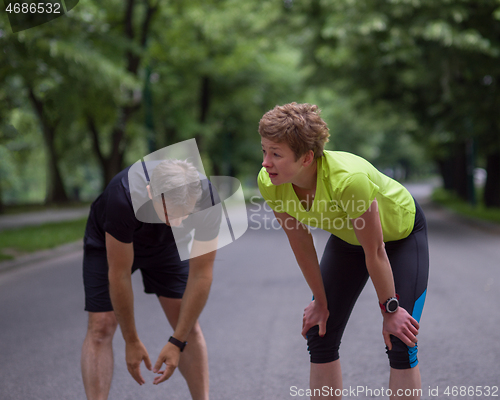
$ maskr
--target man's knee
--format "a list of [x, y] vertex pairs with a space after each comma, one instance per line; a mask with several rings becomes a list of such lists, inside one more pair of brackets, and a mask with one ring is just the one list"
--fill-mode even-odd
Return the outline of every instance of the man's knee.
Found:
[[99, 342], [110, 340], [112, 340], [113, 337], [118, 325], [114, 312], [110, 312], [96, 313], [89, 312], [89, 317], [87, 335], [89, 337], [94, 341]]

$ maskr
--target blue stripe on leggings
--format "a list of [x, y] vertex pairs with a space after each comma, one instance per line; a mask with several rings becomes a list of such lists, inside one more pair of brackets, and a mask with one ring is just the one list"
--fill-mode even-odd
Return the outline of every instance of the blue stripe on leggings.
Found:
[[[421, 296], [417, 300], [414, 305], [412, 316], [419, 323], [421, 317], [424, 305], [426, 296], [426, 289]], [[408, 351], [410, 364], [411, 368], [415, 367], [418, 363], [417, 354], [418, 348], [416, 344], [414, 347], [408, 347]]]
[[420, 320], [422, 313], [425, 301], [426, 295], [426, 290], [425, 290], [422, 295], [418, 298], [414, 305], [412, 317], [418, 321], [416, 322], [420, 322]]

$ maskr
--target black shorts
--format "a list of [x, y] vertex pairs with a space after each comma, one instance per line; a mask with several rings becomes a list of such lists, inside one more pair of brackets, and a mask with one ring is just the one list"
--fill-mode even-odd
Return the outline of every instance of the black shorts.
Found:
[[[337, 360], [339, 356], [339, 349], [341, 338], [355, 303], [369, 277], [365, 262], [365, 256], [362, 247], [349, 244], [332, 235], [327, 242], [320, 265], [326, 293], [330, 315], [327, 324], [327, 332], [323, 338], [319, 337], [318, 326], [312, 328], [307, 332], [308, 346], [312, 363], [325, 363]], [[385, 243], [386, 250], [392, 269], [396, 291], [400, 297], [400, 305], [419, 322], [425, 300], [429, 267], [426, 219], [420, 207], [416, 202], [416, 212], [414, 228], [411, 234], [405, 239]], [[397, 369], [407, 369], [418, 365], [417, 352], [417, 346], [411, 348], [407, 346], [399, 339], [391, 335], [392, 350], [387, 352], [391, 367]]]
[[[132, 267], [132, 273], [138, 269], [141, 271], [144, 288], [145, 293], [171, 298], [182, 298], [186, 286], [189, 267], [189, 260], [179, 261], [175, 264], [161, 265], [156, 261], [146, 259], [136, 258]], [[106, 253], [103, 251], [85, 250], [83, 260], [83, 277], [85, 292], [85, 311], [94, 312], [102, 312], [113, 311], [112, 305], [109, 293], [108, 268]]]

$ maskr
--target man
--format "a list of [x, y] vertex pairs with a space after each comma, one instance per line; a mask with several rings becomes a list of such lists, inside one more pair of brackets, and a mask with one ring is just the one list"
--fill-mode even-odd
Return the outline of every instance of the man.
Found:
[[[86, 301], [85, 308], [89, 315], [87, 334], [83, 344], [81, 363], [83, 381], [88, 399], [107, 399], [110, 389], [113, 370], [112, 339], [119, 323], [126, 345], [126, 362], [129, 373], [141, 385], [146, 383], [139, 368], [143, 360], [147, 368], [158, 374], [153, 383], [158, 384], [167, 380], [178, 366], [188, 385], [192, 398], [196, 400], [208, 400], [208, 365], [206, 343], [197, 320], [206, 302], [210, 288], [221, 215], [218, 198], [209, 181], [186, 161], [168, 160], [160, 162], [149, 162], [142, 173], [129, 167], [114, 177], [105, 190], [92, 204], [85, 234], [83, 272]], [[153, 368], [146, 348], [139, 338], [135, 327], [131, 273], [138, 269], [142, 272], [145, 292], [156, 294], [174, 333], [163, 348]], [[193, 228], [195, 230], [190, 259], [186, 259], [179, 254], [186, 254]], [[145, 198], [137, 202], [138, 193]], [[150, 183], [148, 171], [152, 171]]]

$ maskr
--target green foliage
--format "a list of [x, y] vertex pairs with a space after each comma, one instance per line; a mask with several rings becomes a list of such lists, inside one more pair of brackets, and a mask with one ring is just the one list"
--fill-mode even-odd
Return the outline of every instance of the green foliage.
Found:
[[[38, 202], [43, 201], [45, 174], [45, 158], [44, 153], [36, 152], [36, 149], [43, 145], [37, 127], [37, 122], [32, 114], [22, 109], [18, 109], [11, 113], [9, 119], [0, 124], [0, 199], [6, 204], [17, 202]], [[14, 126], [19, 127], [23, 135]]]
[[[500, 52], [499, 3], [493, 0], [450, 0], [438, 2], [429, 0], [325, 0], [240, 2], [235, 0], [105, 1], [90, 0], [75, 7], [66, 17], [11, 35], [6, 18], [0, 18], [0, 142], [0, 202], [42, 200], [54, 184], [49, 162], [54, 156], [68, 196], [92, 200], [115, 169], [125, 167], [151, 151], [190, 138], [196, 138], [209, 174], [235, 176], [253, 184], [261, 162], [258, 128], [260, 117], [275, 105], [293, 101], [317, 103], [331, 130], [330, 149], [351, 151], [365, 157], [382, 170], [405, 170], [400, 179], [431, 170], [428, 160], [448, 158], [453, 143], [474, 135], [482, 156], [500, 145], [497, 133], [499, 124], [498, 69]], [[43, 105], [43, 115], [36, 111], [32, 95]], [[9, 125], [15, 128], [18, 134], [8, 134]], [[125, 9], [130, 4], [132, 12], [129, 20]]]
[[[254, 172], [260, 158], [257, 130], [258, 121], [264, 112], [276, 104], [294, 100], [300, 92], [303, 74], [299, 66], [300, 51], [286, 36], [291, 32], [277, 23], [283, 20], [282, 5], [278, 2], [201, 1], [143, 2], [130, 0], [126, 2], [110, 1], [105, 3], [94, 1], [75, 7], [67, 16], [15, 35], [9, 33], [4, 21], [0, 27], [0, 43], [4, 51], [0, 56], [0, 82], [12, 81], [17, 90], [6, 93], [8, 100], [7, 115], [22, 109], [23, 115], [35, 115], [29, 96], [29, 88], [43, 105], [46, 123], [54, 132], [53, 145], [49, 142], [41, 119], [34, 129], [45, 138], [46, 147], [38, 145], [33, 151], [43, 155], [52, 147], [68, 194], [77, 188], [85, 199], [97, 192], [96, 188], [108, 178], [102, 168], [109, 164], [115, 151], [120, 152], [120, 168], [132, 163], [152, 150], [196, 136], [200, 150], [212, 173], [242, 175]], [[132, 19], [126, 21], [126, 5], [132, 5]], [[150, 10], [152, 11], [149, 30], [143, 30]], [[118, 139], [117, 129], [125, 131], [124, 138]], [[145, 102], [147, 85], [151, 93]], [[137, 71], [130, 63], [136, 59]], [[89, 117], [93, 122], [94, 131], [90, 128]]]
[[[383, 129], [382, 137], [410, 136], [426, 148], [429, 157], [441, 163], [462, 159], [466, 142], [473, 138], [480, 157], [500, 152], [500, 123], [498, 85], [500, 78], [500, 25], [498, 20], [500, 5], [497, 0], [451, 0], [438, 2], [429, 0], [377, 0], [363, 1], [341, 0], [330, 1], [311, 0], [292, 3], [297, 13], [307, 16], [303, 25], [315, 28], [309, 42], [310, 49], [307, 60], [313, 62], [315, 73], [312, 83], [334, 85], [338, 94], [350, 100], [360, 115], [374, 122], [372, 110], [385, 109], [388, 123]], [[392, 121], [398, 120], [411, 122], [399, 126], [397, 136]], [[464, 182], [467, 176], [463, 176], [455, 182]]]
[[0, 232], [0, 260], [12, 258], [12, 257], [36, 251], [54, 248], [60, 245], [77, 241], [83, 238], [86, 222], [86, 218], [79, 220], [44, 224], [39, 226], [35, 226], [5, 230]]
[[483, 220], [500, 224], [500, 210], [498, 209], [484, 207], [481, 200], [477, 206], [473, 206], [463, 200], [453, 193], [441, 188], [437, 188], [432, 195], [432, 200], [438, 204], [450, 209], [459, 214], [462, 215]]

